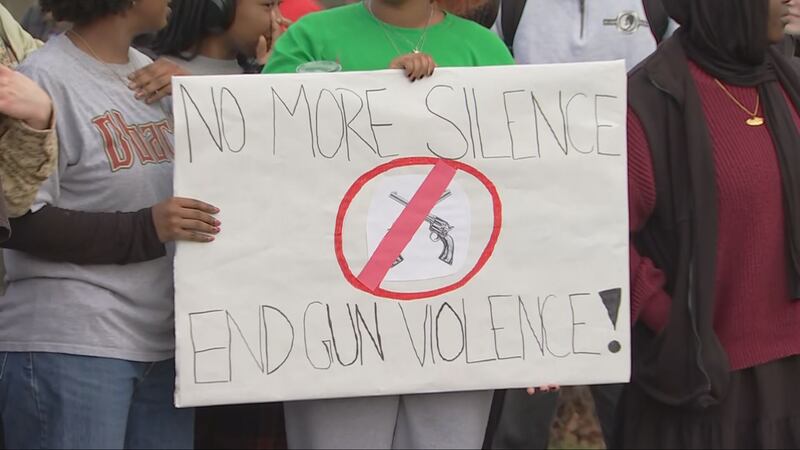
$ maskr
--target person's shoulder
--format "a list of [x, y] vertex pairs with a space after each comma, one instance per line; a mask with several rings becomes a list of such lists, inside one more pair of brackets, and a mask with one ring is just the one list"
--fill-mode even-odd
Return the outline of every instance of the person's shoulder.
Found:
[[290, 27], [309, 28], [314, 29], [321, 26], [329, 27], [336, 26], [345, 26], [350, 21], [359, 17], [363, 6], [359, 2], [351, 4], [309, 13], [305, 15]]
[[476, 22], [451, 13], [447, 13], [447, 19], [450, 23], [450, 27], [456, 28], [460, 30], [479, 35], [497, 35], [491, 30], [481, 25]]
[[152, 63], [153, 59], [145, 53], [136, 48], [131, 47], [130, 52], [130, 56], [131, 60], [137, 67], [141, 67], [146, 66]]
[[58, 72], [51, 70], [68, 61], [69, 57], [63, 41], [67, 39], [64, 35], [55, 36], [51, 39], [43, 46], [30, 54], [22, 61], [18, 67], [19, 71], [29, 76], [38, 72]]
[[69, 40], [63, 33], [62, 35], [54, 36], [40, 48], [29, 54], [25, 60], [23, 60], [19, 67], [22, 68], [46, 66], [56, 63], [70, 60], [70, 53], [68, 48]]
[[314, 42], [327, 41], [338, 38], [359, 29], [363, 20], [363, 8], [360, 2], [353, 4], [347, 5], [310, 13], [304, 16], [290, 26], [276, 43], [276, 51], [287, 45], [298, 45], [302, 47]]
[[506, 46], [496, 32], [477, 23], [471, 20], [466, 19], [453, 14], [448, 14], [448, 19], [451, 29], [458, 34], [460, 38], [487, 43], [490, 45], [499, 45]]
[[78, 49], [74, 47], [66, 36], [62, 34], [52, 38], [41, 48], [32, 53], [17, 67], [18, 71], [35, 81], [52, 96], [57, 91], [70, 84], [78, 76], [76, 68], [80, 63], [75, 53]]
[[448, 18], [452, 33], [460, 40], [477, 49], [488, 58], [484, 63], [489, 65], [506, 64], [514, 64], [514, 60], [504, 42], [494, 31], [479, 24], [473, 21], [459, 17], [451, 14]]

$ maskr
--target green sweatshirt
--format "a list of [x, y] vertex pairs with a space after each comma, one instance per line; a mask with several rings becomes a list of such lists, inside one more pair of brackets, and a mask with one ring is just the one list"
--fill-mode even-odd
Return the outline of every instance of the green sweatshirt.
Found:
[[[393, 59], [401, 54], [410, 53], [421, 39], [424, 30], [397, 27], [380, 22], [369, 12], [362, 2], [307, 15], [289, 28], [277, 42], [264, 73], [290, 73], [296, 71], [297, 66], [310, 61], [338, 61], [344, 71], [361, 71], [387, 69]], [[457, 67], [503, 65], [514, 64], [514, 60], [503, 42], [491, 31], [473, 22], [448, 14], [441, 22], [429, 27], [421, 50], [432, 56], [438, 67]]]

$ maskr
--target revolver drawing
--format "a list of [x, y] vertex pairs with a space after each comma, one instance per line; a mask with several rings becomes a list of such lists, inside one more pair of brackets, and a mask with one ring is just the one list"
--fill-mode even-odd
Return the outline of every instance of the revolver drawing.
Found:
[[[439, 257], [441, 261], [449, 265], [453, 265], [455, 245], [454, 240], [450, 233], [454, 228], [445, 220], [437, 216], [430, 214], [424, 220], [429, 224], [430, 238], [432, 242], [442, 242], [443, 246], [443, 250]], [[390, 198], [404, 206], [408, 206], [408, 202], [395, 192], [391, 192]], [[403, 261], [402, 256], [400, 256], [394, 265], [396, 265]]]

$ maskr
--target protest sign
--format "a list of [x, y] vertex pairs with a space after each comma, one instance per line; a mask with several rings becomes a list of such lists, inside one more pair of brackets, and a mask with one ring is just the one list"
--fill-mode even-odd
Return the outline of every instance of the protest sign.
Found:
[[627, 381], [630, 370], [625, 68], [621, 62], [564, 65], [440, 69], [430, 78], [411, 83], [398, 71], [353, 73], [177, 78], [174, 85], [176, 149], [175, 195], [200, 199], [220, 207], [221, 232], [213, 244], [178, 243], [176, 260], [177, 405], [182, 406], [521, 387], [548, 383], [579, 384]]

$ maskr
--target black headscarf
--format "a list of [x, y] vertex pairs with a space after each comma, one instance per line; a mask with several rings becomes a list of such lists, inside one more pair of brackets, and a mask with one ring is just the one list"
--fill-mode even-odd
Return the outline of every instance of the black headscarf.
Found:
[[800, 111], [800, 77], [791, 62], [772, 46], [768, 39], [769, 0], [663, 0], [664, 6], [671, 17], [681, 24], [678, 34], [688, 57], [717, 79], [735, 85], [757, 87], [764, 109], [764, 115], [779, 159], [786, 212], [786, 228], [792, 263], [793, 282], [792, 293], [796, 299], [800, 297], [800, 209], [800, 134], [784, 95], [784, 90], [796, 110]]
[[663, 0], [664, 6], [670, 16], [682, 25], [688, 56], [693, 59], [705, 69], [716, 75], [724, 73], [738, 77], [752, 77], [765, 69], [764, 65], [769, 44], [767, 35], [768, 19], [768, 0]]

